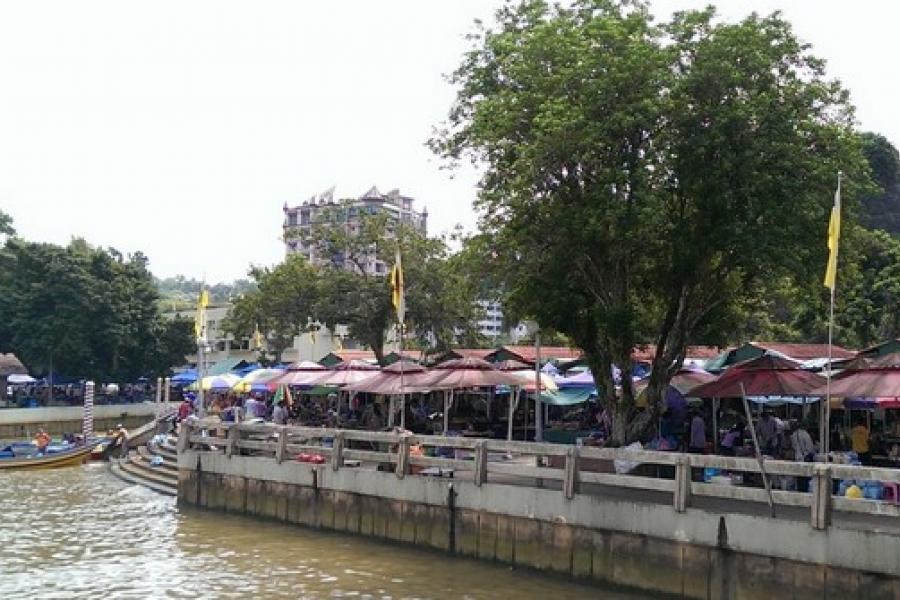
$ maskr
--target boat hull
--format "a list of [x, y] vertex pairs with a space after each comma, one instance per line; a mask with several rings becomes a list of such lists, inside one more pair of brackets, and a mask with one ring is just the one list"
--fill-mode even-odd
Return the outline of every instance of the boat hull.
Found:
[[34, 470], [56, 468], [80, 465], [86, 461], [94, 448], [94, 445], [86, 445], [70, 450], [38, 457], [24, 457], [6, 458], [0, 459], [0, 471], [5, 470]]

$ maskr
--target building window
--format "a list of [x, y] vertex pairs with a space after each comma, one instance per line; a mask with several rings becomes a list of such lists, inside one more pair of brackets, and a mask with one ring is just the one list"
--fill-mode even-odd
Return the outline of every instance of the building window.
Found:
[[300, 221], [301, 225], [308, 225], [310, 222], [310, 211], [308, 210], [302, 210], [301, 213], [300, 217]]
[[297, 216], [296, 212], [290, 212], [289, 214], [288, 212], [288, 217], [287, 222], [288, 226], [296, 226], [297, 224]]

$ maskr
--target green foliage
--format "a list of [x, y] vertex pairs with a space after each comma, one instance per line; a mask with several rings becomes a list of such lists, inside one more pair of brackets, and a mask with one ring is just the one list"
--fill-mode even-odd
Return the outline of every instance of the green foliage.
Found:
[[13, 225], [13, 221], [11, 217], [0, 209], [0, 235], [12, 236], [16, 233]]
[[78, 238], [65, 247], [48, 244], [32, 243], [13, 238], [7, 241], [0, 262], [0, 350], [14, 353], [34, 372], [58, 372], [89, 377], [101, 381], [133, 381], [142, 376], [164, 375], [173, 364], [180, 364], [191, 347], [191, 336], [183, 322], [164, 322], [157, 308], [158, 295], [144, 256], [140, 252], [126, 258], [113, 249], [106, 250], [92, 247]]
[[252, 338], [257, 326], [264, 337], [265, 345], [271, 353], [273, 363], [281, 362], [281, 355], [293, 342], [294, 337], [304, 331], [311, 316], [318, 296], [319, 274], [300, 256], [294, 255], [288, 257], [284, 262], [272, 268], [253, 267], [249, 272], [254, 285], [235, 301], [233, 309], [223, 324], [225, 332], [239, 338]]
[[182, 275], [155, 280], [160, 295], [164, 310], [170, 309], [174, 306], [176, 310], [192, 309], [196, 306], [198, 294], [201, 286], [205, 286], [210, 296], [210, 302], [214, 305], [225, 304], [242, 295], [255, 289], [254, 283], [247, 279], [238, 279], [231, 283], [206, 284], [193, 278], [187, 278]]
[[481, 28], [471, 36], [473, 47], [451, 79], [460, 88], [446, 127], [432, 142], [434, 149], [451, 161], [467, 157], [484, 167], [479, 199], [482, 226], [502, 278], [509, 307], [567, 335], [583, 349], [614, 416], [615, 439], [622, 442], [633, 408], [629, 377], [623, 377], [622, 400], [617, 400], [609, 374], [612, 362], [629, 372], [632, 349], [643, 341], [657, 344], [649, 407], [635, 427], [653, 422], [666, 382], [682, 362], [686, 346], [702, 336], [720, 336], [726, 320], [761, 284], [825, 262], [825, 230], [838, 169], [845, 172], [844, 200], [849, 209], [869, 181], [845, 90], [825, 77], [822, 61], [810, 55], [780, 16], [751, 16], [737, 23], [715, 22], [713, 9], [676, 14], [670, 22], [654, 27], [644, 3], [580, 0], [567, 7], [531, 0], [500, 9], [495, 30]]
[[371, 264], [381, 265], [382, 273], [387, 273], [394, 262], [398, 246], [402, 255], [405, 284], [406, 315], [405, 330], [412, 344], [435, 352], [445, 350], [461, 339], [471, 341], [477, 338], [477, 319], [479, 315], [473, 289], [463, 264], [451, 258], [447, 240], [443, 238], [428, 238], [416, 229], [383, 212], [375, 214], [360, 212], [351, 223], [343, 216], [349, 213], [349, 206], [340, 206], [330, 211], [322, 211], [304, 243], [313, 245], [316, 257], [328, 257], [329, 263], [321, 269], [315, 317], [332, 329], [336, 324], [347, 324], [351, 336], [373, 349], [378, 360], [382, 362], [386, 331], [397, 321], [390, 302], [390, 283], [386, 276], [372, 272]]
[[900, 234], [900, 153], [884, 136], [873, 133], [862, 133], [863, 150], [871, 168], [873, 177], [880, 190], [865, 195], [862, 200], [861, 222], [868, 227], [880, 229], [896, 234]]

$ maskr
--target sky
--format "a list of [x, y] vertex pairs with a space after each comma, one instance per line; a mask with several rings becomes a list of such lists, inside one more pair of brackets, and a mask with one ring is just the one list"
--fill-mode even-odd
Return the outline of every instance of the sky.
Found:
[[[281, 210], [335, 185], [337, 197], [357, 196], [375, 184], [383, 191], [399, 188], [429, 210], [429, 231], [440, 234], [458, 224], [471, 230], [477, 222], [472, 206], [478, 177], [472, 166], [450, 173], [425, 145], [432, 131], [446, 116], [456, 92], [443, 76], [458, 66], [474, 19], [489, 20], [499, 0], [366, 0], [237, 2], [230, 0], [160, 0], [142, 3], [123, 0], [0, 1], [0, 207], [11, 215], [22, 238], [65, 244], [73, 236], [126, 252], [143, 251], [157, 276], [185, 275], [216, 282], [244, 276], [250, 264], [274, 264], [283, 257]], [[878, 0], [719, 0], [719, 11], [727, 20], [782, 9], [800, 37], [828, 62], [828, 72], [850, 89], [862, 129], [880, 132], [900, 146], [900, 83], [894, 61], [900, 54], [900, 3]], [[664, 19], [674, 10], [704, 7], [709, 0], [659, 0], [651, 3], [657, 16]]]

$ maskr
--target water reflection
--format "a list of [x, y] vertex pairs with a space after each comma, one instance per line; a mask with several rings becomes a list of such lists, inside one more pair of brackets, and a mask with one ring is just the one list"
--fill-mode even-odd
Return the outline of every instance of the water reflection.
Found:
[[248, 598], [253, 597], [393, 599], [397, 598], [474, 599], [600, 598], [621, 600], [637, 598], [495, 565], [454, 558], [435, 552], [218, 513], [178, 509], [174, 500], [116, 480], [101, 464], [52, 471], [0, 474], [0, 510], [5, 517], [0, 532], [0, 598], [33, 596], [45, 598], [95, 598], [101, 595], [117, 598]]

